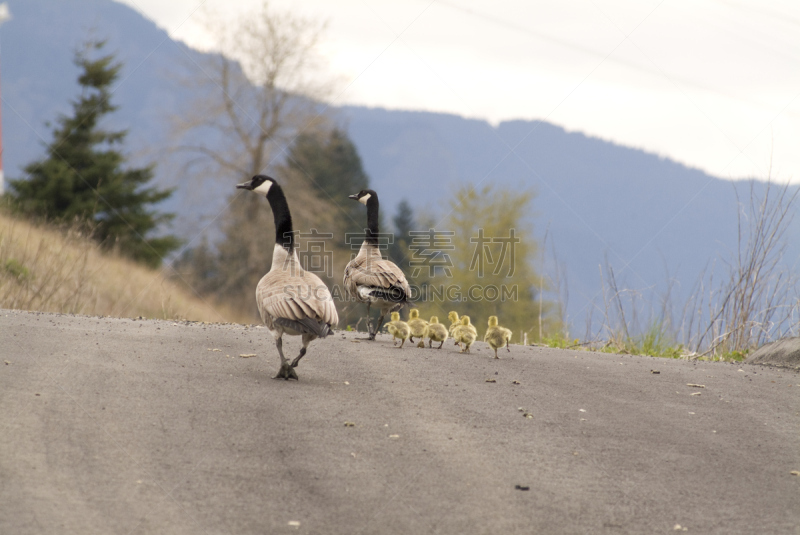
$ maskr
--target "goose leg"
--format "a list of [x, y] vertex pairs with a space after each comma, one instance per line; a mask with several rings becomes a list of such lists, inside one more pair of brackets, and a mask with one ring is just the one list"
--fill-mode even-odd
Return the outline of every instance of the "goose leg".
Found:
[[436, 349], [441, 349], [444, 343], [444, 339], [440, 344], [440, 346]]
[[359, 340], [374, 340], [374, 335], [372, 331], [372, 322], [370, 314], [370, 310], [371, 304], [370, 302], [367, 302], [367, 324], [369, 336], [366, 338], [356, 338]]
[[385, 315], [386, 314], [381, 314], [381, 315], [378, 320], [377, 327], [374, 332], [370, 332], [370, 340], [374, 340], [377, 333], [379, 332], [382, 325], [384, 321]]
[[300, 361], [305, 355], [307, 351], [307, 347], [310, 343], [315, 337], [313, 335], [305, 334], [302, 337], [303, 346], [300, 351], [299, 356], [294, 359], [291, 364], [292, 368], [297, 367]]
[[276, 340], [276, 346], [278, 350], [281, 361], [281, 365], [279, 370], [277, 374], [272, 379], [282, 379], [286, 380], [293, 379], [298, 380], [298, 377], [296, 373], [293, 369], [288, 360], [284, 357], [282, 349], [282, 337], [278, 337]]
[[399, 349], [402, 349], [403, 345], [405, 341], [405, 339], [401, 339], [401, 343], [399, 347]]

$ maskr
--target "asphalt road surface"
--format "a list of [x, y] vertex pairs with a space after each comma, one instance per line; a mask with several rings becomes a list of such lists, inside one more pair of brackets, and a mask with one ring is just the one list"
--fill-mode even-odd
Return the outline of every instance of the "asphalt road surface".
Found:
[[[462, 356], [450, 342], [443, 349], [393, 348], [388, 335], [375, 342], [354, 342], [354, 333], [339, 333], [313, 344], [298, 369], [299, 382], [271, 380], [279, 365], [271, 335], [262, 327], [68, 316], [2, 310], [0, 314], [0, 528], [1, 534], [269, 534], [676, 533], [800, 534], [800, 476], [791, 473], [800, 470], [800, 377], [796, 372], [742, 364], [706, 363], [516, 346], [495, 361], [482, 341]], [[298, 353], [299, 339], [286, 339], [287, 356]]]

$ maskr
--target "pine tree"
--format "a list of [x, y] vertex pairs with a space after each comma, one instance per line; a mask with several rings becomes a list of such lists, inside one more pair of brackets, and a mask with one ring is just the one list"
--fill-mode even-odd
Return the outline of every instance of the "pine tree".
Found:
[[118, 247], [122, 253], [154, 267], [160, 265], [162, 257], [179, 246], [179, 240], [173, 236], [146, 237], [159, 226], [171, 220], [175, 215], [159, 213], [147, 207], [167, 199], [174, 191], [145, 186], [153, 177], [153, 166], [125, 169], [125, 158], [120, 149], [128, 132], [103, 130], [100, 121], [118, 108], [110, 102], [112, 85], [119, 75], [122, 65], [111, 54], [92, 59], [103, 49], [104, 42], [90, 42], [76, 55], [75, 64], [82, 69], [78, 81], [82, 89], [79, 98], [72, 102], [73, 115], [59, 117], [53, 133], [53, 140], [47, 147], [47, 157], [26, 166], [27, 179], [11, 180], [13, 202], [21, 212], [59, 222], [83, 221], [92, 229], [92, 235], [107, 248]]
[[366, 218], [363, 206], [347, 197], [369, 187], [369, 179], [363, 169], [362, 163], [355, 146], [346, 133], [338, 129], [333, 129], [329, 134], [320, 133], [299, 136], [290, 149], [287, 161], [287, 167], [305, 176], [318, 192], [321, 199], [332, 202], [341, 221], [340, 231], [344, 233], [363, 234]]

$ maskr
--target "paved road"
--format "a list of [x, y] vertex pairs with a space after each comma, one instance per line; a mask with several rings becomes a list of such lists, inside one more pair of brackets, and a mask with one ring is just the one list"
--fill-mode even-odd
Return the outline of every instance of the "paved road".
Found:
[[[516, 346], [496, 362], [482, 343], [472, 355], [459, 355], [449, 343], [443, 350], [394, 349], [386, 336], [376, 342], [354, 342], [351, 332], [315, 342], [299, 368], [300, 382], [273, 381], [278, 356], [265, 328], [101, 318], [0, 311], [0, 364], [0, 534], [78, 534], [487, 533], [673, 533], [677, 523], [692, 533], [800, 533], [800, 478], [790, 473], [800, 469], [800, 378], [796, 372], [735, 364], [703, 363]], [[290, 355], [300, 349], [297, 339], [289, 339]]]

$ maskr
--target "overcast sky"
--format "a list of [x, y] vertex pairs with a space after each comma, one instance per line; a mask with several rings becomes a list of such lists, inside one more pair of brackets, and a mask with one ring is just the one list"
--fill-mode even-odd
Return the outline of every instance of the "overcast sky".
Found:
[[[724, 178], [767, 177], [772, 159], [773, 178], [800, 183], [800, 2], [736, 0], [594, 0], [565, 2], [492, 0], [272, 0], [271, 6], [329, 22], [320, 51], [342, 83], [333, 103], [446, 112], [497, 122], [509, 119], [543, 119], [572, 130], [657, 153]], [[254, 9], [261, 0], [119, 0], [143, 13], [176, 38], [196, 48], [208, 49], [212, 42], [202, 30], [197, 9], [209, 8], [232, 14]]]

